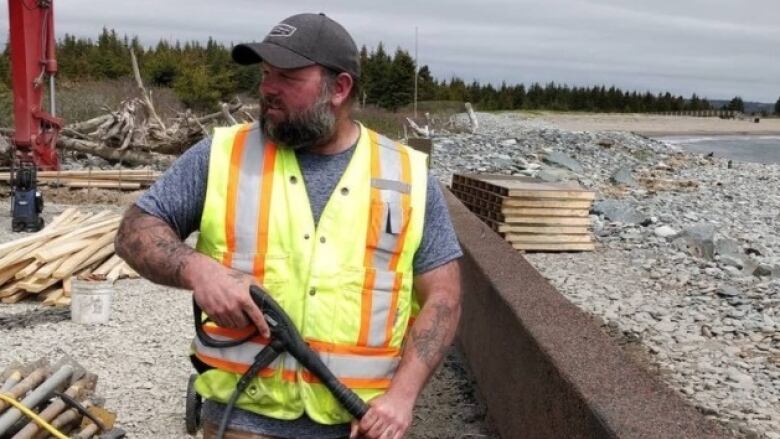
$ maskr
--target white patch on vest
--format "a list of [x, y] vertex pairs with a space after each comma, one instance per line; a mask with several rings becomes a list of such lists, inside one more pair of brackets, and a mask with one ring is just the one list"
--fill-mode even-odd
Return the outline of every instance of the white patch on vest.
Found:
[[270, 31], [269, 36], [276, 37], [289, 37], [298, 29], [295, 27], [287, 24], [281, 23], [277, 25]]

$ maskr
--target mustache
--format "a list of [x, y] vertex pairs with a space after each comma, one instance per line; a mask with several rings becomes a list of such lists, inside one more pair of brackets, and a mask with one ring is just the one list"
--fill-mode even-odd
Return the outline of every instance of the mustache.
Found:
[[260, 101], [261, 108], [266, 108], [273, 107], [282, 109], [287, 110], [283, 103], [278, 97], [270, 96], [261, 96]]

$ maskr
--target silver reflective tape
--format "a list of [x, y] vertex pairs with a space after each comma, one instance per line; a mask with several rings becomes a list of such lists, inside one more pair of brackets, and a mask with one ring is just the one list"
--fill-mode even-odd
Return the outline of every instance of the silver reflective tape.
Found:
[[380, 145], [378, 149], [379, 153], [380, 168], [381, 176], [373, 176], [383, 179], [394, 181], [401, 181], [402, 177], [401, 154], [396, 145], [391, 141], [385, 137], [380, 135], [379, 140]]
[[[264, 152], [264, 146], [261, 141], [260, 130], [253, 126], [247, 134], [245, 141], [245, 145], [241, 161], [240, 175], [238, 183], [238, 191], [236, 203], [235, 226], [235, 232], [236, 242], [235, 253], [248, 255], [256, 253], [256, 245], [258, 232], [261, 182]], [[250, 265], [249, 271], [234, 265], [234, 268], [249, 273], [253, 272]]]
[[[227, 348], [214, 348], [203, 345], [196, 336], [194, 340], [194, 345], [197, 352], [207, 356], [239, 364], [248, 368], [254, 362], [254, 358], [265, 345], [252, 342], [247, 342], [235, 347]], [[281, 358], [277, 357], [268, 367], [278, 369], [281, 364]], [[230, 338], [212, 334], [208, 334], [213, 338], [220, 340], [233, 340]]]
[[400, 203], [389, 203], [388, 225], [387, 232], [391, 233], [396, 235], [401, 233], [404, 219], [404, 213]]
[[393, 256], [393, 250], [395, 249], [398, 239], [398, 235], [385, 233], [384, 230], [380, 232], [379, 241], [373, 254], [373, 267], [382, 270], [389, 270], [391, 260]]
[[400, 361], [399, 357], [376, 357], [349, 355], [322, 354], [325, 363], [332, 372], [339, 378], [368, 379], [391, 379], [397, 368]]
[[392, 302], [392, 294], [385, 291], [381, 291], [376, 287], [372, 295], [372, 308], [367, 345], [377, 347], [384, 346], [385, 342], [386, 328]]
[[404, 183], [399, 180], [392, 180], [381, 178], [372, 178], [371, 182], [371, 186], [378, 189], [398, 192], [407, 194], [411, 192], [411, 187], [408, 183]]
[[374, 289], [384, 291], [392, 291], [395, 284], [396, 274], [395, 272], [389, 271], [375, 270], [375, 276]]
[[249, 274], [252, 274], [254, 270], [254, 257], [250, 255], [242, 255], [234, 254], [232, 261], [232, 268], [239, 271]]

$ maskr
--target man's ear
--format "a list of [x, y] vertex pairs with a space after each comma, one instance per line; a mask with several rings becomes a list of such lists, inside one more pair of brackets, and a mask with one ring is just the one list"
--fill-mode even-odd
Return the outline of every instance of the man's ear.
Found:
[[334, 106], [339, 107], [349, 100], [352, 89], [355, 85], [352, 77], [347, 73], [343, 72], [338, 74], [334, 83], [332, 93], [331, 102]]

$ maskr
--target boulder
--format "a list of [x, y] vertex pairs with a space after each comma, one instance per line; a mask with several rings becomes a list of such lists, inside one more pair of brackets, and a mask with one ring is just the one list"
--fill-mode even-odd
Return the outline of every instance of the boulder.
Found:
[[637, 183], [636, 182], [632, 175], [632, 170], [628, 167], [620, 167], [610, 178], [610, 182], [616, 185], [633, 186]]
[[670, 238], [676, 236], [679, 232], [671, 227], [664, 225], [666, 226], [662, 226], [655, 228], [654, 233], [657, 236], [663, 238]]
[[567, 169], [579, 174], [583, 172], [582, 166], [579, 162], [565, 154], [559, 152], [553, 151], [549, 151], [551, 152], [546, 152], [542, 158], [544, 162], [549, 164]]
[[713, 226], [709, 224], [698, 224], [684, 230], [675, 241], [679, 247], [686, 250], [690, 255], [707, 260], [713, 260], [715, 252], [715, 248], [714, 237], [715, 231]]
[[599, 201], [593, 205], [593, 212], [604, 216], [608, 220], [614, 222], [618, 222], [626, 224], [640, 224], [647, 218], [640, 213], [628, 202], [620, 200], [609, 199]]

